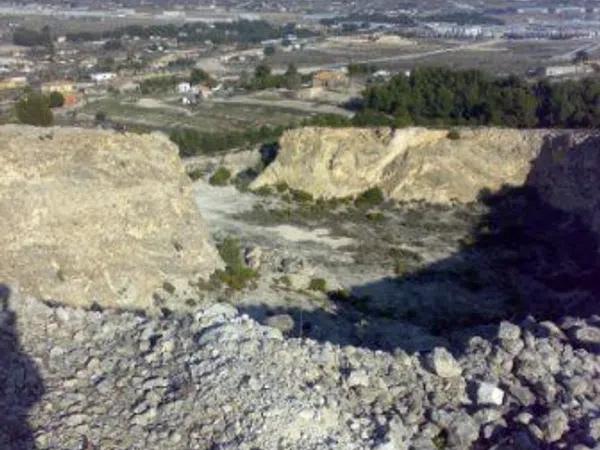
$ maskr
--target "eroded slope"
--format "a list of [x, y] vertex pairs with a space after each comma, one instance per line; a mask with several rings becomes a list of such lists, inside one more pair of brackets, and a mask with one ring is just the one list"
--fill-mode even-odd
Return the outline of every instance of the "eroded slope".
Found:
[[208, 277], [219, 263], [218, 255], [210, 242], [206, 227], [192, 198], [190, 183], [184, 172], [175, 146], [164, 137], [157, 135], [139, 135], [65, 128], [42, 129], [18, 126], [2, 126], [0, 130], [0, 165], [3, 171], [0, 183], [0, 282], [19, 286], [22, 291], [42, 298], [84, 306], [95, 302], [103, 306], [134, 308], [151, 306], [153, 291], [168, 279], [173, 283]]

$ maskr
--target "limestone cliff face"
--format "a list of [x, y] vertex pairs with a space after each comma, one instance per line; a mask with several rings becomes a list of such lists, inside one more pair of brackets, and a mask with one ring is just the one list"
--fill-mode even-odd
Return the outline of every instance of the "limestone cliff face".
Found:
[[527, 185], [534, 187], [546, 202], [559, 209], [566, 210], [577, 213], [591, 229], [600, 235], [600, 134], [596, 132], [562, 132], [547, 139], [527, 178]]
[[1, 126], [0, 131], [0, 242], [0, 282], [16, 285], [24, 292], [46, 299], [82, 306], [95, 302], [107, 307], [142, 308], [151, 305], [153, 292], [167, 280], [174, 281], [209, 276], [220, 263], [217, 252], [209, 241], [207, 229], [192, 199], [190, 186], [174, 145], [161, 135], [139, 135], [66, 128], [43, 129], [20, 126]]
[[527, 131], [489, 128], [481, 129], [462, 129], [458, 140], [447, 139], [447, 130], [432, 130], [424, 128], [407, 128], [394, 131], [386, 128], [374, 129], [356, 129], [305, 128], [288, 131], [280, 140], [280, 152], [276, 159], [253, 184], [252, 188], [284, 182], [290, 186], [324, 198], [353, 196], [375, 186], [379, 187], [391, 198], [403, 201], [416, 200], [444, 203], [454, 200], [465, 202], [474, 201], [483, 188], [494, 190], [504, 184], [520, 185], [525, 181], [532, 161], [539, 153], [548, 131]]

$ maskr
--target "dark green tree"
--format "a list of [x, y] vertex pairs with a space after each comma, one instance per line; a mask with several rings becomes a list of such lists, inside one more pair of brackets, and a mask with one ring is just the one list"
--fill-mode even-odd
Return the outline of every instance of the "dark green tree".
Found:
[[53, 123], [53, 114], [50, 108], [49, 102], [47, 98], [39, 93], [30, 92], [20, 99], [16, 106], [16, 113], [18, 120], [22, 123], [37, 126], [51, 126]]
[[204, 70], [199, 68], [195, 68], [191, 70], [190, 79], [190, 83], [194, 85], [197, 84], [204, 84], [210, 86], [214, 86], [214, 81], [210, 75]]
[[266, 64], [259, 64], [255, 69], [255, 74], [254, 74], [256, 79], [264, 79], [268, 78], [271, 74], [271, 67]]
[[56, 91], [52, 91], [48, 97], [48, 101], [50, 108], [58, 108], [64, 106], [65, 100], [65, 99], [62, 93]]
[[285, 84], [288, 89], [292, 90], [296, 90], [300, 88], [302, 84], [302, 76], [298, 71], [296, 66], [294, 63], [290, 63], [285, 73]]

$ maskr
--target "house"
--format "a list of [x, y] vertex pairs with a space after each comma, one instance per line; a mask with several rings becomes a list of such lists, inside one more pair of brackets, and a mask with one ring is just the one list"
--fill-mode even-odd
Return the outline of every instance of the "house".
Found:
[[195, 94], [200, 98], [198, 99], [207, 99], [213, 96], [213, 91], [209, 86], [201, 84], [202, 85], [198, 85], [194, 86], [193, 90]]
[[42, 93], [47, 94], [53, 92], [58, 92], [65, 96], [73, 93], [77, 90], [74, 82], [66, 80], [57, 80], [54, 81], [42, 83], [40, 88]]
[[27, 86], [27, 77], [17, 76], [16, 77], [12, 77], [0, 80], [0, 91], [16, 89], [23, 88]]
[[198, 96], [194, 93], [190, 91], [184, 94], [181, 99], [183, 105], [189, 106], [192, 105], [196, 105], [198, 102]]
[[325, 70], [314, 73], [312, 80], [312, 86], [315, 88], [322, 88], [330, 90], [336, 90], [340, 89], [347, 88], [349, 84], [349, 80], [347, 75], [340, 71], [332, 71]]
[[580, 75], [589, 73], [593, 72], [593, 68], [587, 65], [565, 65], [561, 66], [548, 66], [543, 69], [543, 75], [547, 77], [558, 77], [565, 76]]
[[180, 94], [185, 94], [190, 93], [192, 92], [192, 88], [190, 83], [188, 82], [182, 82], [177, 85], [177, 92]]
[[91, 79], [95, 82], [97, 83], [101, 83], [109, 81], [115, 78], [116, 74], [112, 72], [100, 72], [98, 73], [94, 73], [91, 75]]

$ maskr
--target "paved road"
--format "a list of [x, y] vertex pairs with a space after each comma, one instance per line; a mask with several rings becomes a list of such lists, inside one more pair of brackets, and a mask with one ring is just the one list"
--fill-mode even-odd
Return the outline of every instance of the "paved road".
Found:
[[311, 113], [325, 113], [343, 115], [347, 117], [352, 117], [354, 113], [345, 109], [330, 104], [326, 104], [297, 100], [286, 99], [278, 100], [272, 100], [260, 99], [244, 96], [233, 96], [235, 97], [223, 98], [214, 98], [212, 101], [216, 103], [227, 103], [276, 107], [293, 109]]
[[589, 43], [585, 45], [579, 47], [575, 49], [560, 55], [557, 55], [551, 59], [555, 60], [566, 61], [571, 61], [576, 56], [578, 52], [583, 51], [590, 53], [600, 49], [600, 42], [596, 42], [592, 43]]

